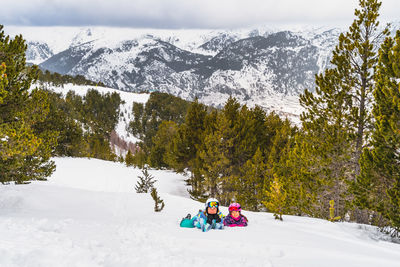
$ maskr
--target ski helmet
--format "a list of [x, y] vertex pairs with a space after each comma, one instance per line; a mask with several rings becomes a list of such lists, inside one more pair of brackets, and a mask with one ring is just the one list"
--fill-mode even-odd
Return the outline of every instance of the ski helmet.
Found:
[[218, 210], [219, 206], [219, 201], [217, 199], [213, 198], [209, 198], [209, 200], [208, 198], [205, 204], [205, 208], [207, 209], [209, 207], [216, 207]]
[[228, 210], [230, 211], [228, 212], [235, 211], [239, 211], [240, 213], [241, 209], [241, 205], [238, 203], [231, 203], [229, 206]]

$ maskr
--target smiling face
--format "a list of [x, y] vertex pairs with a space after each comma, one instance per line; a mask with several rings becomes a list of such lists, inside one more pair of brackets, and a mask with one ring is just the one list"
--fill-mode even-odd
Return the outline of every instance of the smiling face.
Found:
[[231, 214], [233, 218], [235, 218], [239, 217], [240, 213], [241, 212], [233, 210], [232, 212], [231, 210]]
[[216, 214], [217, 212], [217, 208], [215, 207], [208, 207], [207, 209], [207, 213], [210, 214]]

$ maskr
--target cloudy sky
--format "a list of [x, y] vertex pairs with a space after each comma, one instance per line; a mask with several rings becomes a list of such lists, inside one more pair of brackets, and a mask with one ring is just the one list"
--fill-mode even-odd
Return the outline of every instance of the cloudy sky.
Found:
[[[234, 28], [258, 25], [305, 24], [318, 25], [349, 25], [354, 18], [354, 10], [358, 5], [358, 0], [106, 0], [1, 0], [0, 17], [0, 24], [7, 25], [44, 26], [107, 26], [174, 29], [179, 28]], [[381, 11], [381, 21], [400, 21], [400, 0], [383, 0]]]

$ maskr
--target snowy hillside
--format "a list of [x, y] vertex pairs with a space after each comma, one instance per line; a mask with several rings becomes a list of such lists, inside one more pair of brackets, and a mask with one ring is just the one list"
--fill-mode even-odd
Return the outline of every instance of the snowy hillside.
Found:
[[[155, 185], [166, 205], [165, 209], [158, 214], [153, 211], [154, 204], [149, 194], [136, 194], [134, 188], [139, 170], [116, 163], [90, 159], [56, 158], [57, 170], [46, 182], [36, 182], [26, 185], [0, 185], [0, 267], [66, 266], [94, 266], [120, 267], [125, 266], [240, 266], [292, 267], [326, 267], [349, 266], [354, 267], [399, 266], [400, 258], [400, 245], [383, 241], [374, 228], [347, 223], [333, 223], [322, 220], [290, 216], [284, 216], [284, 222], [276, 221], [270, 213], [256, 213], [244, 211], [249, 220], [249, 226], [245, 228], [232, 228], [204, 233], [196, 229], [179, 228], [179, 220], [188, 213], [194, 214], [204, 204], [189, 199], [184, 182], [185, 177], [166, 171], [150, 171], [158, 181]], [[226, 207], [222, 207], [223, 214], [227, 213]]]
[[[86, 95], [87, 91], [91, 89], [96, 89], [99, 93], [104, 94], [117, 92], [120, 96], [123, 102], [120, 106], [120, 118], [115, 130], [117, 134], [121, 137], [127, 142], [135, 143], [139, 140], [130, 134], [128, 129], [129, 123], [133, 118], [132, 107], [134, 102], [137, 103], [146, 103], [151, 94], [141, 93], [126, 92], [110, 88], [98, 86], [75, 85], [73, 84], [66, 84], [61, 87], [46, 85], [45, 84], [45, 88], [54, 92], [60, 93], [64, 96], [69, 92], [67, 91], [72, 91], [76, 94], [80, 96]], [[41, 85], [35, 85], [36, 87]]]

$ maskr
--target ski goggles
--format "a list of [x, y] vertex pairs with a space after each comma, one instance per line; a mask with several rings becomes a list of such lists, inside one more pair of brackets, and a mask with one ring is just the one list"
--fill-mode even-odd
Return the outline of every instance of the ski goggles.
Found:
[[213, 201], [208, 203], [208, 207], [213, 208], [213, 207], [218, 208], [219, 204], [218, 202]]
[[229, 207], [229, 211], [241, 211], [241, 207], [237, 207], [233, 206], [235, 207]]

